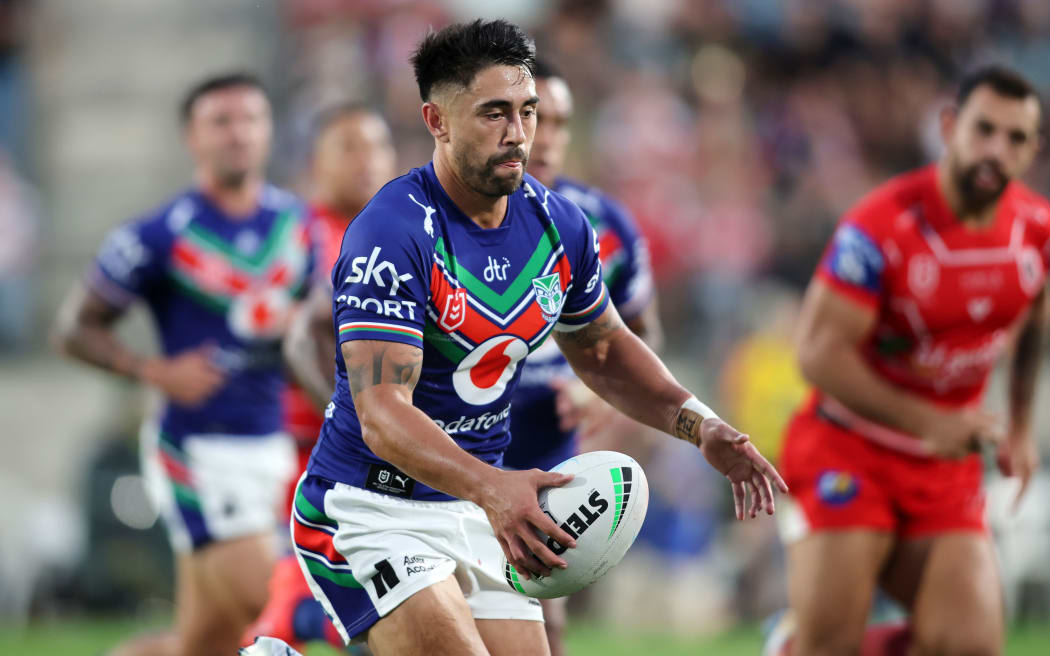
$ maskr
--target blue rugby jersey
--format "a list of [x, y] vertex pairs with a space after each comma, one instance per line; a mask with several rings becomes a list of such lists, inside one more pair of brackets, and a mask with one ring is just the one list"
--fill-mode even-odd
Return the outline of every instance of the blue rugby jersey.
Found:
[[[567, 361], [553, 342], [549, 342], [529, 356], [524, 366], [514, 399], [511, 420], [512, 439], [504, 457], [504, 466], [516, 469], [538, 468], [547, 470], [577, 453], [576, 431], [560, 431], [555, 408], [555, 395], [552, 385], [555, 380], [573, 381], [574, 374]], [[624, 207], [600, 190], [565, 178], [558, 178], [554, 189], [582, 209], [598, 236], [604, 281], [609, 291], [610, 300], [625, 320], [633, 319], [643, 312], [652, 299], [653, 287], [647, 246], [633, 219]]]
[[[603, 313], [609, 297], [602, 279], [597, 235], [578, 207], [526, 174], [522, 187], [508, 197], [507, 214], [499, 227], [483, 230], [460, 211], [439, 184], [431, 163], [387, 184], [349, 226], [333, 273], [333, 316], [338, 344], [355, 339], [394, 341], [423, 348], [422, 374], [413, 394], [413, 404], [434, 420], [459, 446], [483, 460], [498, 466], [509, 440], [509, 408], [524, 358], [542, 344], [556, 325], [565, 331], [584, 325]], [[336, 387], [307, 472], [333, 480], [394, 494], [390, 468], [364, 444], [347, 381], [345, 365], [337, 347]], [[429, 500], [448, 500], [452, 497], [414, 481], [398, 495]]]
[[207, 344], [216, 346], [214, 363], [228, 375], [224, 385], [198, 407], [187, 407], [168, 401], [159, 421], [167, 440], [177, 445], [186, 434], [267, 435], [282, 429], [281, 394], [285, 384], [279, 346], [294, 300], [303, 296], [313, 272], [315, 254], [305, 207], [292, 194], [268, 185], [261, 193], [258, 208], [251, 217], [231, 219], [198, 190], [190, 189], [143, 217], [121, 225], [107, 236], [86, 278], [87, 285], [117, 307], [125, 307], [138, 298], [147, 304], [158, 330], [163, 353], [169, 356]]

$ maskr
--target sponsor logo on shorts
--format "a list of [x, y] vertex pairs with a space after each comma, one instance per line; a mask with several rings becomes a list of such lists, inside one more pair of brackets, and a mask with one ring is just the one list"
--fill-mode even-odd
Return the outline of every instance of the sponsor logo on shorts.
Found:
[[384, 559], [376, 563], [375, 567], [378, 572], [370, 579], [375, 590], [377, 598], [381, 598], [400, 583], [400, 580], [389, 561], [390, 560]]
[[364, 488], [397, 497], [410, 497], [414, 489], [415, 481], [399, 470], [389, 465], [373, 464], [369, 469]]
[[836, 470], [826, 470], [819, 477], [817, 483], [817, 490], [819, 498], [825, 503], [831, 505], [843, 505], [854, 499], [859, 491], [859, 484], [855, 476], [850, 473]]
[[422, 556], [403, 556], [403, 565], [406, 575], [410, 577], [414, 575], [423, 574], [431, 571], [438, 566], [439, 561], [427, 562], [426, 558]]

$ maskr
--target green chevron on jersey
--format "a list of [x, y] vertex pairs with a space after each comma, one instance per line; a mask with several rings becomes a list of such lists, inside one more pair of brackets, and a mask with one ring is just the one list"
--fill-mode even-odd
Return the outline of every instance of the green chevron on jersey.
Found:
[[436, 249], [446, 263], [449, 270], [472, 295], [475, 299], [484, 303], [497, 313], [505, 314], [521, 301], [522, 296], [527, 292], [533, 278], [539, 276], [556, 246], [561, 240], [553, 221], [546, 228], [544, 234], [526, 264], [504, 292], [498, 294], [464, 267], [448, 251], [443, 238], [439, 237], [436, 242]]

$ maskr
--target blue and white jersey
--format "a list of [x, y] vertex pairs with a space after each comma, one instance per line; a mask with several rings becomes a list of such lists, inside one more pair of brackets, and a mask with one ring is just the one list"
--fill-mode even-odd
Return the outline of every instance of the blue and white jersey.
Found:
[[[497, 228], [484, 229], [476, 225], [446, 196], [430, 163], [388, 183], [348, 227], [333, 273], [333, 316], [338, 345], [351, 340], [394, 341], [423, 349], [422, 371], [412, 401], [463, 449], [497, 466], [508, 443], [511, 401], [526, 355], [540, 347], [553, 329], [571, 330], [592, 321], [605, 310], [609, 298], [602, 277], [597, 234], [578, 207], [526, 174], [521, 188], [509, 196], [505, 219]], [[328, 479], [407, 498], [448, 501], [452, 497], [404, 477], [365, 445], [349, 388], [345, 365], [337, 346], [336, 387], [307, 472]]]
[[198, 190], [187, 190], [153, 212], [117, 227], [104, 241], [85, 283], [116, 307], [125, 307], [138, 298], [147, 304], [159, 332], [163, 354], [170, 356], [208, 344], [216, 346], [215, 364], [227, 374], [226, 382], [215, 395], [193, 408], [168, 402], [161, 417], [161, 431], [166, 441], [177, 445], [186, 434], [267, 435], [281, 430], [281, 393], [285, 384], [279, 346], [295, 299], [302, 297], [314, 269], [315, 251], [305, 206], [287, 192], [267, 186], [261, 194], [259, 205], [253, 216], [235, 219], [226, 215]]
[[[575, 376], [566, 360], [552, 340], [529, 357], [524, 365], [520, 384], [515, 395], [511, 421], [512, 441], [505, 454], [504, 465], [516, 469], [540, 468], [546, 470], [577, 453], [576, 432], [560, 430], [555, 407], [555, 393], [552, 385], [556, 380], [571, 381]], [[599, 239], [604, 280], [609, 292], [610, 300], [624, 319], [628, 321], [640, 315], [652, 300], [653, 286], [647, 245], [627, 209], [600, 190], [560, 177], [556, 182], [555, 189], [583, 210]]]

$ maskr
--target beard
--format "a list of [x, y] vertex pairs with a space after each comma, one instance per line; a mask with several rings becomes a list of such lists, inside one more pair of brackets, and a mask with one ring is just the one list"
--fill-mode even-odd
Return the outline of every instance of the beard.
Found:
[[[456, 153], [455, 157], [464, 181], [469, 187], [478, 193], [490, 197], [498, 197], [507, 196], [517, 191], [521, 185], [528, 158], [524, 149], [518, 147], [509, 151], [492, 156], [480, 165], [470, 161], [468, 151]], [[498, 165], [510, 160], [520, 160], [522, 164], [521, 168], [510, 177], [505, 177], [498, 175]]]
[[[966, 167], [955, 163], [951, 168], [952, 176], [964, 202], [969, 210], [974, 211], [983, 210], [997, 201], [1004, 191], [1010, 180], [995, 161], [983, 160]], [[992, 175], [996, 179], [993, 187], [983, 187], [978, 185], [977, 178], [983, 172]]]

